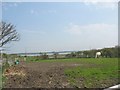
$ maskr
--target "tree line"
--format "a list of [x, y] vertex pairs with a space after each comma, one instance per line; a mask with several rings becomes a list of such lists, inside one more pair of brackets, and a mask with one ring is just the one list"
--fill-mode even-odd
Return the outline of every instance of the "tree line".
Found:
[[120, 46], [116, 46], [114, 47], [106, 48], [100, 49], [96, 50], [98, 49], [87, 50], [83, 51], [73, 52], [71, 54], [67, 54], [66, 57], [70, 58], [71, 57], [84, 58], [95, 58], [96, 52], [101, 52], [101, 57], [108, 58], [115, 58], [120, 57], [120, 51], [119, 53], [120, 49]]
[[[120, 51], [119, 53], [120, 47], [120, 46], [116, 46], [114, 47], [99, 49], [85, 50], [83, 51], [72, 52], [69, 54], [65, 54], [64, 57], [59, 57], [62, 56], [58, 53], [54, 52], [53, 56], [52, 54], [53, 58], [52, 59], [67, 58], [95, 58], [96, 54], [96, 52], [101, 52], [101, 57], [104, 58], [116, 58], [120, 57]], [[37, 56], [37, 59], [50, 59], [49, 55], [48, 55], [45, 53], [41, 54], [43, 55]]]

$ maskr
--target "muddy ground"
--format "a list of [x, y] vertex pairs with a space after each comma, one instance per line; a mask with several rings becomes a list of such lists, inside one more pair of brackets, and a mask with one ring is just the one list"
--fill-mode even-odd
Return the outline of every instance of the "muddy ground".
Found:
[[[38, 88], [75, 88], [75, 86], [70, 84], [70, 82], [69, 82], [67, 77], [64, 73], [64, 70], [68, 68], [72, 68], [78, 66], [80, 66], [80, 64], [76, 63], [66, 62], [68, 63], [58, 62], [31, 62], [27, 63], [25, 62], [21, 62], [19, 65], [13, 66], [6, 70], [7, 71], [3, 74], [8, 78], [6, 78], [6, 82], [4, 84], [4, 88], [35, 88], [33, 87]], [[77, 86], [80, 88], [85, 88], [85, 86], [82, 82], [85, 80], [82, 78], [81, 78], [77, 81], [79, 81]], [[108, 86], [107, 85], [106, 83], [103, 87], [102, 85], [103, 88]], [[109, 87], [109, 82], [108, 85]], [[113, 81], [112, 83], [114, 83]], [[99, 85], [98, 87], [100, 87]]]
[[23, 62], [21, 63], [20, 64], [20, 65], [13, 66], [7, 70], [6, 69], [6, 73], [3, 75], [7, 76], [7, 79], [4, 85], [4, 87], [9, 88], [30, 88], [35, 87], [50, 88], [54, 87], [55, 89], [55, 87], [59, 88], [72, 87], [68, 81], [67, 78], [64, 73], [64, 69], [67, 68], [71, 68], [79, 65], [75, 64], [76, 63], [67, 63], [51, 62], [31, 62], [27, 63]]

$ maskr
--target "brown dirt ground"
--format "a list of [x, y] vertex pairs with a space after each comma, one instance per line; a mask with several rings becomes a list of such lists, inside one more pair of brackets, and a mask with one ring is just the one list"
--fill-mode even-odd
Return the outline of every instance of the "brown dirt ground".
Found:
[[[25, 62], [21, 62], [19, 65], [13, 66], [6, 70], [7, 71], [3, 74], [7, 77], [7, 79], [4, 85], [5, 88], [73, 88], [76, 86], [71, 85], [68, 80], [66, 75], [64, 74], [64, 70], [68, 68], [71, 68], [82, 65], [78, 63], [73, 63], [69, 62], [65, 63], [61, 62], [31, 62], [27, 63]], [[78, 81], [77, 86], [84, 88], [85, 87], [82, 83], [84, 80], [84, 78], [80, 78]], [[101, 87], [108, 87], [106, 86], [105, 86], [106, 84], [103, 86]]]

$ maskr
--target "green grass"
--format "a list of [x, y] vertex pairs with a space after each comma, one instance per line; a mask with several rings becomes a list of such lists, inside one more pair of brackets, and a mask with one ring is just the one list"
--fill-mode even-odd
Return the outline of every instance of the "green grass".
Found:
[[[32, 57], [27, 57], [27, 62], [32, 62], [30, 61], [35, 62], [72, 62], [85, 63], [89, 63], [98, 64], [102, 64], [109, 63], [111, 65], [110, 63], [115, 63], [115, 64], [118, 63], [118, 58], [96, 58], [98, 59], [92, 58], [73, 58], [59, 59], [39, 59]], [[115, 62], [114, 61], [115, 59]]]
[[[29, 61], [36, 62], [58, 62], [67, 63], [71, 62], [76, 63], [81, 65], [79, 66], [67, 69], [66, 68], [64, 72], [67, 77], [69, 82], [70, 82], [70, 84], [76, 87], [77, 87], [77, 84], [81, 82], [78, 81], [82, 78], [83, 79], [82, 84], [83, 82], [84, 86], [89, 87], [93, 87], [98, 84], [99, 86], [104, 83], [108, 83], [112, 81], [113, 82], [118, 79], [119, 76], [120, 78], [120, 66], [118, 66], [118, 58], [96, 58], [98, 59], [92, 58], [77, 58], [61, 59], [51, 59], [41, 60], [33, 58], [27, 58], [28, 63]], [[119, 74], [118, 72], [119, 70]], [[116, 83], [118, 83], [117, 81]]]
[[90, 87], [95, 86], [93, 85], [97, 82], [98, 83], [104, 82], [108, 80], [111, 80], [118, 79], [118, 75], [120, 75], [120, 73], [118, 73], [118, 59], [116, 58], [103, 58], [99, 59], [87, 59], [83, 61], [81, 60], [80, 59], [80, 63], [85, 65], [80, 66], [70, 69], [66, 69], [65, 72], [66, 75], [70, 81], [71, 84], [73, 84], [73, 80], [75, 85], [77, 79], [82, 78], [85, 80], [83, 82], [86, 87]]
[[2, 87], [2, 69], [0, 69], [0, 90]]
[[9, 68], [9, 64], [7, 63], [5, 63], [0, 70], [0, 90], [1, 90], [2, 86], [3, 86], [6, 79], [6, 77], [2, 75], [4, 73], [5, 69]]

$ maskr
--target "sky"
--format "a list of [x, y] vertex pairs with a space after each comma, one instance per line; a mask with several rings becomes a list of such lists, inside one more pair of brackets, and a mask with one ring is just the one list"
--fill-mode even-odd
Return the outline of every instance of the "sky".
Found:
[[110, 0], [112, 2], [96, 2], [99, 0], [94, 1], [94, 2], [86, 0], [79, 2], [22, 2], [22, 0], [19, 2], [8, 2], [5, 0], [7, 2], [2, 2], [2, 20], [6, 22], [11, 23], [16, 26], [16, 30], [20, 35], [20, 41], [16, 42], [12, 42], [10, 43], [6, 46], [8, 51], [6, 52], [11, 53], [32, 52], [56, 51], [74, 51], [74, 50], [78, 51], [80, 50], [95, 49], [114, 46], [118, 44], [118, 10], [117, 3], [113, 2]]

